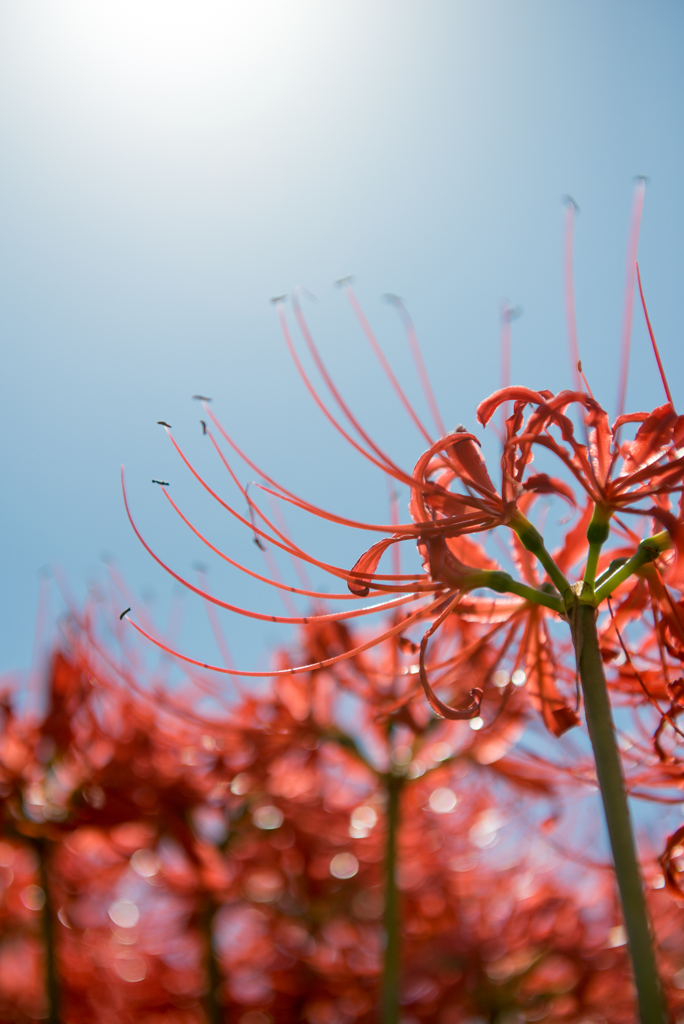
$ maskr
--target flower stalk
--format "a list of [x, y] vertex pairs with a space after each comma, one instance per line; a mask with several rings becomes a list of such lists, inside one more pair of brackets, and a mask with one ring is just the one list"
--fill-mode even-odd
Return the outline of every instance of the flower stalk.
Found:
[[38, 839], [33, 842], [38, 861], [40, 884], [44, 894], [44, 901], [41, 914], [41, 926], [44, 950], [45, 990], [47, 1006], [47, 1024], [61, 1024], [61, 1005], [59, 977], [57, 966], [55, 925], [56, 917], [52, 900], [48, 864], [50, 846], [47, 840]]
[[208, 894], [200, 911], [201, 927], [203, 933], [206, 982], [205, 1001], [206, 1016], [208, 1024], [221, 1024], [224, 1018], [221, 994], [222, 975], [214, 943], [214, 920], [218, 906]]
[[403, 774], [390, 771], [385, 776], [386, 793], [387, 797], [386, 825], [385, 872], [385, 892], [383, 921], [386, 939], [382, 983], [382, 1007], [381, 1016], [382, 1024], [398, 1024], [400, 1008], [400, 927], [399, 896], [396, 877], [397, 863], [397, 844], [400, 821], [400, 802], [404, 779]]
[[583, 582], [586, 590], [593, 591], [602, 547], [608, 539], [610, 532], [610, 512], [596, 504], [587, 532], [587, 539], [589, 543], [589, 547]]
[[478, 574], [481, 578], [480, 586], [486, 587], [498, 593], [511, 593], [533, 603], [541, 605], [562, 614], [564, 610], [564, 606], [560, 599], [554, 594], [541, 589], [537, 589], [513, 579], [509, 574], [501, 571], [484, 571]]
[[595, 605], [599, 604], [613, 593], [616, 588], [644, 566], [653, 561], [663, 552], [672, 547], [672, 539], [666, 530], [642, 540], [634, 556], [625, 562], [606, 578], [601, 577], [595, 595]]
[[657, 971], [653, 940], [639, 866], [625, 783], [602, 662], [596, 625], [596, 610], [592, 605], [577, 601], [573, 613], [573, 634], [584, 701], [588, 729], [595, 759], [597, 774], [610, 841], [635, 979], [641, 1024], [665, 1024], [667, 1017]]
[[541, 534], [519, 510], [510, 525], [526, 549], [536, 556], [561, 596], [564, 600], [571, 589], [570, 584], [555, 562], [553, 558], [546, 548]]

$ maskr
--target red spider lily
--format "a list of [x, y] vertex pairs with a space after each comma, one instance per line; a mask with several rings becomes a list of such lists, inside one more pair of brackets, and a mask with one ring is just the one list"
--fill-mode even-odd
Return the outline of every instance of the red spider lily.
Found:
[[[356, 660], [372, 647], [398, 636], [405, 652], [418, 653], [417, 665], [403, 665], [404, 675], [417, 674], [431, 709], [450, 720], [481, 719], [488, 673], [512, 671], [522, 676], [550, 731], [558, 736], [579, 722], [579, 685], [575, 709], [564, 690], [574, 674], [580, 682], [617, 871], [644, 1024], [662, 1024], [663, 1010], [619, 753], [616, 746], [603, 659], [608, 650], [607, 636], [597, 629], [597, 608], [614, 594], [620, 598], [633, 576], [647, 578], [659, 644], [665, 651], [682, 649], [681, 615], [671, 590], [679, 588], [684, 540], [680, 515], [672, 513], [672, 497], [684, 494], [684, 418], [676, 414], [648, 316], [639, 275], [640, 297], [668, 401], [650, 413], [623, 414], [624, 380], [620, 389], [620, 414], [611, 428], [608, 415], [589, 390], [578, 360], [575, 391], [552, 392], [508, 385], [479, 405], [478, 418], [485, 427], [497, 410], [513, 409], [504, 419], [500, 485], [495, 485], [481, 455], [477, 438], [462, 427], [444, 435], [434, 440], [414, 410], [392, 372], [348, 283], [344, 286], [361, 327], [397, 395], [429, 446], [408, 473], [369, 436], [341, 395], [322, 361], [295, 293], [293, 309], [302, 337], [338, 411], [333, 413], [318, 394], [296, 352], [281, 302], [278, 310], [285, 339], [305, 385], [324, 415], [351, 445], [391, 479], [410, 488], [409, 523], [370, 524], [336, 515], [297, 497], [258, 468], [223, 429], [205, 400], [206, 414], [222, 439], [265, 482], [255, 485], [270, 498], [336, 524], [381, 535], [348, 570], [308, 555], [242, 486], [212, 429], [203, 428], [250, 510], [247, 520], [205, 483], [173, 437], [171, 442], [192, 474], [226, 511], [250, 528], [260, 548], [265, 541], [292, 557], [346, 581], [352, 600], [390, 594], [395, 597], [365, 606], [305, 616], [271, 616], [226, 603], [184, 579], [151, 549], [134, 524], [124, 491], [129, 519], [147, 550], [174, 578], [212, 604], [255, 618], [294, 624], [338, 627], [350, 619], [390, 611], [390, 625], [371, 638], [295, 666], [288, 664], [273, 674], [284, 676], [331, 668], [344, 660]], [[554, 556], [548, 551], [541, 533], [530, 521], [540, 494], [562, 499], [581, 515]], [[499, 526], [510, 529], [510, 554], [518, 579], [504, 570], [473, 537], [492, 534]], [[271, 675], [209, 665], [181, 654], [133, 621], [136, 630], [186, 663], [234, 675]], [[416, 546], [424, 572], [402, 573], [398, 553], [401, 542]], [[659, 523], [666, 529], [644, 540], [622, 520], [626, 514]], [[528, 470], [538, 449], [556, 458], [563, 478]], [[258, 575], [235, 562], [204, 537], [163, 489], [164, 495], [195, 536], [237, 569]], [[486, 669], [465, 694], [458, 684], [474, 651]], [[323, 601], [331, 598], [308, 587], [293, 588], [259, 575], [275, 587]], [[635, 256], [643, 187], [638, 185], [630, 251]], [[552, 614], [566, 621], [572, 631], [565, 644], [556, 640]], [[473, 649], [464, 643], [465, 631], [451, 626], [457, 620], [474, 621]], [[457, 687], [461, 703], [448, 703], [435, 690]], [[632, 306], [629, 298], [622, 352], [628, 352]], [[573, 311], [569, 308], [571, 348], [579, 355]], [[621, 430], [638, 423], [634, 440], [620, 441]], [[392, 551], [392, 572], [379, 572], [382, 558]], [[410, 685], [396, 695], [398, 707], [414, 694]], [[434, 637], [442, 651], [455, 639], [448, 654], [427, 652]], [[584, 562], [581, 579], [571, 584], [567, 574]], [[419, 622], [423, 632], [419, 641], [411, 638]], [[566, 281], [566, 296], [572, 298], [572, 278]], [[578, 419], [583, 439], [577, 436], [573, 416]], [[478, 596], [483, 589], [494, 593], [489, 599]], [[628, 295], [633, 293], [633, 275], [630, 270]], [[413, 607], [399, 616], [403, 603]]]
[[[199, 928], [202, 908], [225, 889], [225, 869], [212, 862], [211, 849], [193, 832], [189, 819], [216, 785], [210, 758], [194, 753], [195, 768], [187, 767], [181, 756], [190, 733], [176, 722], [165, 734], [146, 702], [112, 700], [101, 664], [87, 657], [88, 641], [85, 635], [68, 657], [57, 653], [51, 668], [47, 712], [38, 724], [8, 714], [0, 739], [1, 831], [13, 844], [12, 864], [29, 854], [39, 872], [20, 892], [30, 917], [27, 933], [36, 937], [45, 962], [46, 986], [25, 990], [19, 1005], [43, 1004], [50, 1022], [60, 1020], [62, 1012], [73, 1019], [116, 1021], [139, 1006], [178, 1016], [180, 987], [166, 986], [159, 953], [148, 957], [144, 948], [130, 949], [124, 936], [115, 956], [107, 908], [112, 906], [112, 891], [127, 881], [130, 854], [159, 840], [173, 843], [184, 852], [196, 877], [188, 894], [199, 921], [191, 940], [200, 962], [189, 966], [189, 991], [194, 990], [196, 1006], [202, 983], [201, 958], [205, 939]], [[121, 999], [121, 980], [141, 982], [128, 993], [133, 999]], [[98, 970], [99, 986], [92, 988], [92, 971]], [[202, 751], [195, 729], [191, 734]], [[174, 947], [169, 933], [167, 951]]]
[[[530, 616], [521, 655], [538, 680], [535, 684], [548, 724], [557, 735], [578, 721], [554, 688], [551, 671], [543, 666], [555, 662], [539, 605], [561, 613], [570, 588], [561, 566], [548, 555], [539, 534], [526, 517], [536, 494], [557, 495], [574, 506], [577, 498], [566, 482], [543, 473], [527, 474], [535, 444], [553, 452], [587, 492], [594, 505], [593, 534], [605, 536], [606, 522], [615, 510], [644, 514], [653, 512], [638, 505], [648, 496], [660, 502], [656, 515], [667, 520], [667, 495], [681, 489], [684, 459], [677, 454], [684, 423], [667, 404], [652, 413], [621, 418], [611, 431], [606, 414], [590, 396], [574, 392], [534, 392], [521, 388], [506, 388], [481, 405], [477, 414], [485, 424], [496, 409], [513, 400], [514, 412], [506, 421], [500, 492], [496, 489], [482, 459], [476, 438], [460, 429], [432, 444], [410, 474], [400, 471], [357, 424], [330, 381], [333, 392], [385, 472], [411, 485], [411, 525], [374, 526], [342, 519], [297, 498], [264, 473], [236, 446], [207, 405], [207, 413], [226, 441], [266, 480], [266, 492], [333, 522], [385, 532], [385, 538], [372, 546], [349, 571], [308, 556], [260, 509], [239, 483], [210, 429], [207, 434], [251, 508], [251, 521], [244, 518], [207, 486], [172, 437], [180, 456], [207, 490], [260, 538], [296, 559], [322, 568], [348, 583], [350, 594], [328, 595], [310, 588], [292, 587], [249, 570], [222, 553], [193, 526], [164, 488], [163, 494], [196, 536], [230, 564], [283, 590], [321, 600], [345, 600], [390, 592], [402, 595], [389, 602], [315, 616], [317, 621], [337, 622], [430, 597], [413, 612], [410, 621], [433, 620], [420, 647], [420, 678], [431, 705], [450, 718], [471, 718], [478, 715], [481, 695], [475, 691], [462, 707], [452, 708], [436, 696], [425, 669], [425, 649], [435, 630], [451, 616], [462, 595], [484, 585], [499, 592], [508, 590], [523, 599], [507, 608]], [[524, 581], [514, 581], [468, 536], [501, 525], [510, 526], [515, 557], [523, 572]], [[406, 540], [417, 545], [425, 571], [424, 575], [376, 572], [383, 553]], [[257, 618], [288, 623], [313, 621], [314, 616], [279, 616], [253, 612], [219, 600], [177, 574], [152, 552], [157, 561], [183, 584], [213, 604]], [[573, 403], [583, 410], [590, 446], [577, 441], [567, 407]], [[634, 441], [619, 445], [616, 437], [622, 423], [642, 420]], [[551, 582], [542, 588], [526, 550], [531, 550], [540, 560]], [[329, 380], [297, 303], [296, 313], [308, 344]], [[584, 539], [573, 538], [572, 555], [577, 562]], [[377, 642], [400, 631], [395, 625], [377, 635]], [[227, 674], [268, 675], [221, 668]], [[214, 668], [197, 659], [183, 658], [190, 664]], [[310, 664], [282, 671], [306, 671]], [[551, 434], [554, 427], [562, 433], [560, 441]], [[623, 555], [625, 544], [611, 554]], [[525, 418], [527, 405], [534, 410]]]
[[[0, 736], [5, 818], [0, 859], [14, 864], [15, 876], [0, 901], [5, 926], [0, 946], [0, 1005], [9, 1020], [42, 1010], [40, 911], [29, 909], [18, 894], [44, 884], [56, 931], [55, 953], [65, 1014], [82, 1021], [168, 1019], [189, 1024], [226, 1015], [249, 1022], [375, 1022], [383, 949], [382, 918], [389, 786], [400, 787], [396, 874], [403, 932], [402, 1000], [405, 1011], [426, 1024], [516, 1012], [561, 1021], [595, 1014], [611, 1022], [632, 1020], [627, 968], [605, 867], [582, 867], [583, 887], [576, 886], [571, 838], [577, 827], [569, 808], [588, 761], [555, 767], [512, 748], [529, 718], [524, 688], [484, 683], [496, 715], [478, 731], [433, 718], [423, 703], [409, 705], [405, 698], [415, 673], [403, 673], [406, 644], [392, 639], [374, 650], [303, 674], [277, 675], [269, 694], [243, 697], [215, 727], [193, 722], [190, 706], [180, 701], [173, 716], [149, 713], [156, 696], [140, 675], [135, 698], [121, 688], [94, 640], [91, 613], [84, 632], [72, 631], [70, 654], [54, 660], [47, 713], [38, 725], [8, 715]], [[492, 677], [489, 645], [473, 643], [481, 629], [475, 597], [468, 613], [449, 619], [435, 641], [435, 657], [448, 659], [450, 643], [470, 652], [460, 663], [468, 679]], [[303, 626], [295, 649], [281, 652], [280, 665], [300, 659], [325, 663], [334, 651], [362, 646], [344, 623]], [[655, 890], [654, 912], [665, 949], [667, 982], [679, 971], [681, 913], [664, 890]], [[36, 840], [49, 850], [47, 882], [37, 876]], [[12, 962], [32, 982], [18, 992], [7, 974]], [[140, 915], [136, 925], [122, 924], [117, 900]], [[668, 989], [673, 1011], [682, 1006], [682, 993], [673, 985]], [[209, 976], [213, 1003], [201, 994]]]
[[[681, 492], [684, 464], [681, 447], [684, 436], [684, 417], [675, 414], [671, 401], [649, 413], [634, 413], [620, 416], [610, 428], [608, 415], [594, 398], [583, 393], [566, 391], [554, 396], [549, 392], [533, 392], [526, 388], [510, 387], [496, 393], [478, 407], [478, 417], [484, 426], [504, 402], [514, 402], [514, 413], [507, 422], [507, 434], [504, 444], [504, 474], [511, 487], [519, 493], [526, 489], [535, 490], [538, 477], [525, 481], [524, 473], [531, 459], [533, 446], [538, 445], [552, 452], [572, 474], [596, 506], [608, 515], [625, 511], [643, 515], [651, 512], [639, 506], [639, 502]], [[589, 446], [577, 440], [572, 420], [566, 413], [573, 404], [579, 407], [584, 428], [589, 435]], [[640, 423], [634, 441], [619, 444], [619, 431], [626, 423]], [[569, 498], [567, 486], [543, 477], [544, 490]], [[562, 436], [559, 441], [549, 432], [556, 427]], [[535, 407], [525, 421], [524, 411], [527, 406]]]

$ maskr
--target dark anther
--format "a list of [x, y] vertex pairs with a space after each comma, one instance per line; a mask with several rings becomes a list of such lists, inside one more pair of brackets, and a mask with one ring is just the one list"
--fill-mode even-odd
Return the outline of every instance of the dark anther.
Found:
[[202, 431], [203, 435], [206, 435], [207, 431], [206, 423], [204, 420], [200, 420], [201, 425], [202, 427]]
[[287, 293], [282, 295], [276, 296], [271, 298], [270, 301], [272, 304], [276, 305], [281, 302], [285, 302], [287, 299]]
[[163, 421], [159, 420], [161, 421], [157, 421], [157, 425], [161, 425], [167, 428], [171, 429], [171, 425], [166, 422], [167, 421]]
[[131, 610], [130, 606], [122, 612], [119, 617], [121, 621]]
[[207, 402], [211, 402], [211, 398], [200, 394], [196, 394], [192, 396], [192, 400], [197, 400]]
[[152, 479], [151, 483], [159, 485], [164, 487], [169, 486], [169, 483], [165, 481], [156, 479]]

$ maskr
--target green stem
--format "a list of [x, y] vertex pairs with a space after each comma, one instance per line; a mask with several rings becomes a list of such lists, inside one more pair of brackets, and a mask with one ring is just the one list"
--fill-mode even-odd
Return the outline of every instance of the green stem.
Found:
[[41, 923], [44, 947], [45, 983], [45, 990], [47, 1002], [47, 1024], [60, 1024], [61, 996], [57, 966], [56, 949], [56, 934], [54, 907], [52, 902], [50, 882], [48, 870], [49, 844], [46, 840], [36, 840], [35, 847], [38, 859], [40, 884], [44, 894], [44, 900]]
[[205, 1009], [208, 1024], [222, 1024], [224, 1019], [220, 989], [221, 989], [222, 976], [214, 944], [214, 934], [213, 923], [217, 908], [211, 897], [207, 897], [204, 905], [201, 909], [201, 925], [205, 947], [204, 951], [206, 982]]
[[397, 859], [397, 843], [400, 818], [400, 797], [404, 780], [402, 776], [390, 772], [385, 777], [387, 801], [386, 824], [385, 876], [384, 927], [386, 938], [382, 984], [382, 1024], [398, 1024], [400, 1009], [399, 997], [400, 969], [400, 928], [399, 897], [396, 879]]
[[637, 991], [641, 1024], [665, 1024], [667, 1018], [658, 976], [653, 942], [638, 861], [625, 784], [599, 646], [595, 610], [591, 605], [578, 602], [573, 611], [573, 636], [578, 658], [578, 666], [582, 685], [587, 723], [594, 754], [598, 779], [614, 862]]
[[522, 513], [518, 512], [516, 516], [509, 524], [519, 538], [524, 547], [535, 555], [544, 568], [563, 600], [571, 595], [572, 590], [568, 581], [545, 547], [542, 535]]
[[487, 587], [499, 593], [512, 593], [529, 601], [549, 608], [561, 614], [565, 613], [565, 607], [559, 597], [544, 590], [536, 589], [513, 579], [509, 574], [501, 571], [483, 571], [481, 586]]
[[610, 529], [610, 511], [596, 504], [587, 532], [587, 538], [589, 542], [589, 548], [584, 577], [584, 584], [593, 591], [601, 550], [603, 545], [609, 537]]
[[594, 600], [596, 605], [612, 594], [615, 589], [631, 575], [650, 562], [655, 560], [661, 553], [672, 546], [672, 541], [668, 531], [663, 531], [644, 540], [640, 543], [634, 556], [621, 566], [600, 585], [596, 591]]

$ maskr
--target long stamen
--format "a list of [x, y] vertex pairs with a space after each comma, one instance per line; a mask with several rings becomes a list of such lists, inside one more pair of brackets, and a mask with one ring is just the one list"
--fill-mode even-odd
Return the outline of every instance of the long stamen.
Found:
[[[396, 491], [390, 487], [389, 489], [390, 519], [395, 529], [399, 526], [399, 521], [398, 498]], [[401, 547], [397, 544], [393, 544], [391, 551], [393, 572], [398, 578], [401, 574]]]
[[[298, 674], [320, 669], [354, 657], [359, 654], [376, 646], [385, 640], [403, 631], [407, 626], [420, 619], [425, 613], [425, 607], [421, 607], [406, 618], [378, 636], [360, 645], [333, 657], [305, 665], [282, 669], [275, 669], [260, 671], [246, 671], [208, 664], [185, 655], [164, 644], [137, 624], [128, 614], [125, 620], [139, 633], [161, 650], [187, 664], [225, 675], [253, 678], [267, 678]], [[312, 617], [311, 622], [316, 621]]]
[[594, 396], [586, 377], [583, 369], [581, 361], [578, 361], [577, 367], [577, 371], [588, 393], [593, 400]]
[[373, 351], [381, 365], [389, 381], [414, 424], [429, 444], [433, 444], [433, 439], [424, 426], [405, 394], [376, 338], [348, 279], [341, 285], [356, 317]]
[[351, 424], [372, 451], [387, 464], [388, 469], [384, 470], [394, 475], [398, 474], [403, 477], [403, 472], [386, 453], [375, 444], [351, 411], [332, 380], [322, 359], [302, 311], [296, 296], [293, 296], [292, 303], [295, 314], [301, 333], [319, 371], [340, 409]]
[[170, 576], [187, 589], [217, 606], [257, 620], [301, 625], [313, 622], [339, 621], [387, 610], [418, 599], [423, 595], [414, 592], [376, 605], [348, 611], [309, 616], [277, 616], [254, 612], [221, 600], [203, 591], [178, 574], [158, 556], [144, 539], [132, 517], [122, 476], [122, 483], [124, 502], [130, 523], [140, 542], [150, 555]]
[[[395, 534], [407, 538], [417, 538], [423, 535], [425, 529], [435, 525], [431, 522], [418, 522], [411, 524], [399, 524], [395, 526], [391, 524], [369, 524], [328, 513], [302, 500], [288, 497], [257, 482], [253, 482], [253, 486], [261, 490], [273, 498], [287, 503], [335, 524], [342, 525], [361, 530]], [[449, 526], [449, 517], [439, 521], [441, 526]], [[253, 508], [261, 515], [255, 503]], [[473, 497], [470, 501], [474, 503], [478, 500]], [[455, 526], [456, 519], [452, 517]]]
[[580, 356], [578, 343], [574, 289], [574, 273], [573, 266], [574, 244], [574, 224], [575, 214], [578, 209], [576, 202], [568, 195], [565, 200], [564, 276], [565, 309], [569, 351], [575, 389], [582, 391], [582, 380]]
[[[291, 544], [293, 543], [292, 538], [283, 511], [277, 502], [270, 498], [267, 499], [273, 520], [278, 523], [279, 535], [283, 537]], [[312, 590], [313, 586], [303, 563], [290, 553], [290, 560], [301, 587], [307, 590]]]
[[637, 258], [640, 225], [644, 200], [646, 179], [640, 175], [635, 186], [628, 246], [623, 314], [620, 371], [617, 401], [617, 416], [621, 416], [624, 411], [626, 396], [628, 369], [631, 341], [634, 295], [634, 270]]
[[[168, 433], [169, 438], [184, 463], [203, 488], [227, 511], [251, 532], [254, 531], [261, 537], [280, 548], [284, 551], [341, 579], [348, 580], [351, 576], [348, 570], [322, 562], [309, 555], [300, 548], [283, 537], [283, 544], [277, 539], [281, 534], [259, 510], [259, 514], [262, 519], [277, 536], [271, 536], [246, 519], [226, 502], [211, 488], [194, 467], [175, 440], [172, 434]], [[247, 501], [244, 489], [233, 472], [222, 453], [217, 447], [218, 452], [236, 485]], [[375, 574], [368, 579], [395, 580], [392, 575]], [[411, 576], [404, 576], [406, 580], [422, 580], [422, 574], [415, 574]]]
[[658, 367], [667, 398], [674, 410], [674, 405], [671, 393], [662, 363], [658, 348], [648, 313], [643, 291], [639, 265], [637, 260], [636, 265], [636, 271], [639, 291], [641, 302], [653, 348]]
[[[500, 356], [501, 390], [510, 387], [511, 373], [511, 321], [516, 313], [515, 307], [511, 306], [506, 299], [501, 305], [500, 314]], [[509, 407], [509, 402], [503, 402], [500, 409], [501, 423], [500, 427], [502, 442], [505, 438], [506, 434], [505, 426]]]
[[[318, 394], [306, 373], [292, 341], [282, 305], [278, 305], [278, 312], [281, 328], [288, 350], [298, 372], [311, 396], [320, 410], [331, 424], [352, 447], [384, 472], [403, 480], [406, 483], [405, 476], [400, 469], [393, 464], [390, 459], [372, 445], [380, 459], [376, 458], [368, 452], [345, 430], [328, 409]], [[321, 370], [325, 380], [325, 369]]]
[[[235, 667], [235, 663], [227, 643], [226, 638], [221, 627], [216, 610], [212, 602], [204, 600], [206, 614], [225, 667]], [[208, 593], [208, 582], [205, 570], [198, 568], [197, 571], [201, 588]]]
[[402, 300], [397, 296], [389, 294], [384, 297], [397, 311], [402, 321], [411, 353], [417, 370], [420, 382], [434, 421], [440, 436], [445, 435], [447, 431], [440, 413], [425, 364], [415, 328], [411, 318]]

